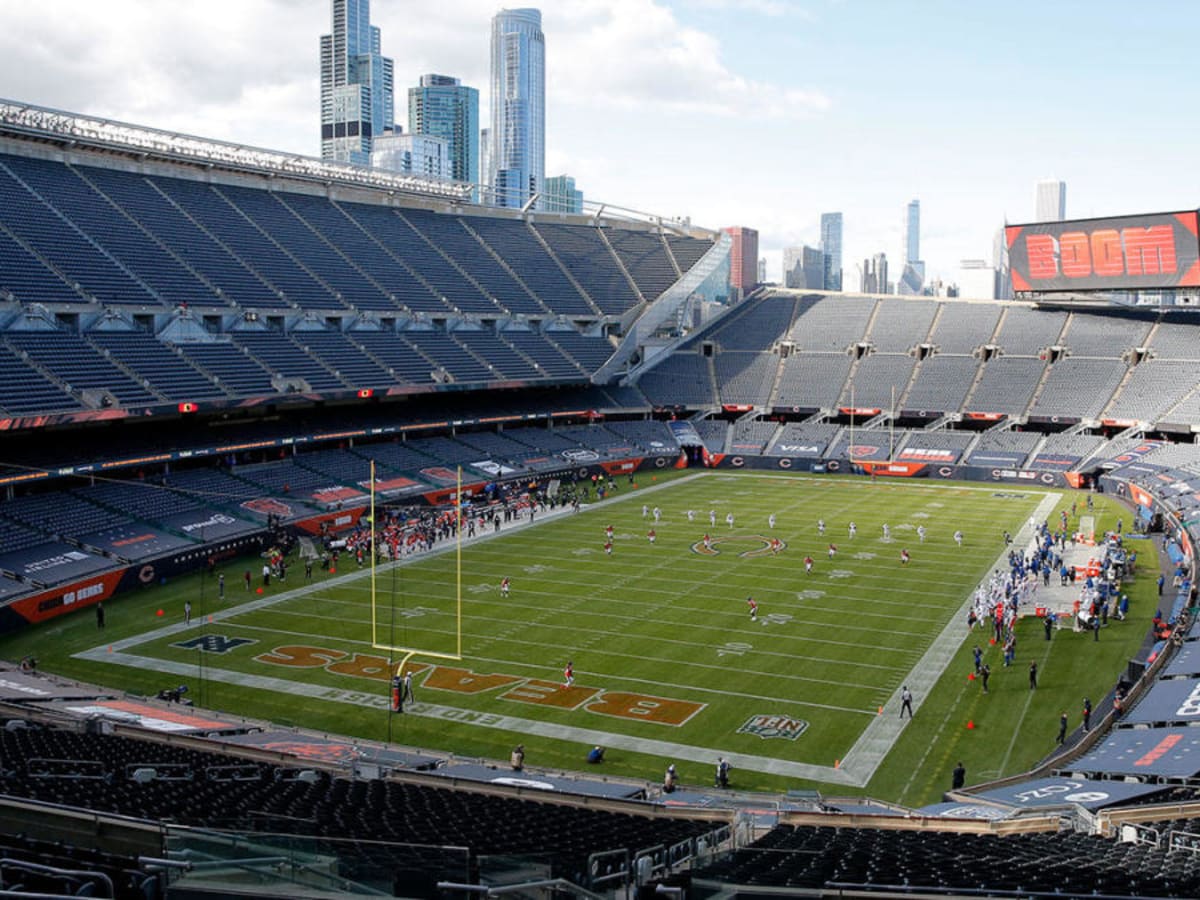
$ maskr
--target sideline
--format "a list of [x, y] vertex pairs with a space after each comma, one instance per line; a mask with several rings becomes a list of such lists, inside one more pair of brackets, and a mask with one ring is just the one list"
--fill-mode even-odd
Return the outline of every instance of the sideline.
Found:
[[[901, 702], [897, 693], [883, 705], [883, 712], [872, 721], [842, 760], [841, 769], [856, 787], [865, 787], [894, 745], [909, 720], [899, 719]], [[974, 601], [973, 590], [949, 619], [942, 631], [914, 666], [903, 683], [908, 685], [913, 694], [914, 715], [921, 707], [951, 663], [963, 642], [963, 629], [966, 616]], [[1032, 522], [1045, 521], [1063, 496], [1056, 491], [1045, 496], [1032, 516]], [[985, 586], [993, 571], [1006, 565], [1010, 546], [1005, 545], [979, 585]], [[1034, 537], [1034, 526], [1026, 520], [1015, 539], [1018, 546], [1027, 545]]]

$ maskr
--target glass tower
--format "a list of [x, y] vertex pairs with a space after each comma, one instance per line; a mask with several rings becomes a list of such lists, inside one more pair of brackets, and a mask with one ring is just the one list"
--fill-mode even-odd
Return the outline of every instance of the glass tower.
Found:
[[1035, 222], [1049, 222], [1066, 220], [1066, 185], [1064, 181], [1058, 180], [1045, 180], [1037, 182], [1035, 196]]
[[449, 169], [448, 176], [454, 180], [475, 183], [479, 181], [479, 106], [477, 89], [461, 85], [459, 79], [437, 74], [427, 74], [420, 77], [419, 86], [408, 88], [408, 130], [412, 134], [441, 138], [447, 145]]
[[546, 212], [583, 213], [583, 193], [576, 188], [575, 178], [567, 175], [544, 178], [544, 193], [542, 207]]
[[824, 289], [831, 291], [842, 291], [842, 261], [843, 215], [840, 211], [821, 214], [820, 225], [820, 248], [824, 256]]
[[368, 165], [373, 137], [394, 129], [393, 60], [382, 56], [380, 29], [370, 25], [369, 0], [332, 0], [332, 33], [320, 37], [321, 95], [321, 155], [324, 159]]
[[522, 207], [543, 188], [545, 157], [545, 45], [539, 9], [501, 10], [493, 19], [491, 42], [491, 108], [489, 168], [486, 182], [493, 190], [493, 201], [497, 206]]
[[912, 263], [920, 261], [919, 243], [920, 239], [920, 200], [914, 199], [907, 204], [906, 208], [904, 234], [905, 251], [904, 262]]

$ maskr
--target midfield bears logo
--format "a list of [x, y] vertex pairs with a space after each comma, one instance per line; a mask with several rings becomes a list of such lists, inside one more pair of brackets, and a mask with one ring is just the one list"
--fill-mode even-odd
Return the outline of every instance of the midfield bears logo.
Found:
[[809, 727], [809, 723], [805, 720], [778, 715], [755, 715], [746, 721], [742, 726], [737, 729], [737, 733], [751, 734], [763, 739], [781, 738], [793, 741], [802, 735]]
[[[753, 535], [729, 536], [718, 536], [710, 539], [707, 546], [703, 540], [697, 541], [691, 545], [692, 552], [707, 556], [715, 556], [725, 552], [735, 552], [738, 557], [751, 558], [771, 555], [787, 548], [787, 543], [781, 540], [768, 538], [763, 535]], [[738, 545], [744, 546], [745, 549], [735, 550]], [[724, 549], [719, 545], [725, 545]]]

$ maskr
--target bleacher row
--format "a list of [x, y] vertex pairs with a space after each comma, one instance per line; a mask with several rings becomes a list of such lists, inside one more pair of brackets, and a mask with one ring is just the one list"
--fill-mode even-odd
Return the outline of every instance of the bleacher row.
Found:
[[983, 896], [1050, 897], [1195, 897], [1200, 889], [1200, 855], [1191, 849], [1118, 842], [1107, 838], [1070, 832], [1028, 833], [1004, 836], [929, 830], [889, 830], [853, 827], [791, 826], [777, 826], [751, 846], [718, 863], [693, 873], [694, 887], [725, 885], [723, 896], [729, 896], [729, 883], [741, 885], [749, 896], [757, 889], [860, 890]]
[[[588, 858], [593, 852], [625, 849], [631, 852], [676, 844], [712, 831], [712, 821], [631, 806], [615, 811], [527, 799], [494, 791], [479, 793], [430, 781], [361, 780], [309, 769], [299, 761], [257, 762], [214, 748], [196, 749], [128, 735], [93, 734], [11, 718], [0, 724], [0, 795], [151, 823], [167, 822], [196, 828], [301, 835], [345, 841], [381, 842], [396, 855], [390, 864], [414, 879], [403, 896], [427, 895], [437, 879], [465, 882], [483, 855], [522, 855], [550, 862], [551, 875], [589, 884]], [[117, 896], [159, 896], [137, 862], [90, 851], [71, 851], [75, 862], [62, 868], [107, 870], [120, 890]], [[67, 855], [17, 837], [0, 843], [42, 858]], [[462, 868], [462, 852], [441, 854], [439, 848], [469, 848], [470, 863]], [[352, 859], [339, 872], [354, 880]]]
[[77, 333], [61, 329], [0, 332], [0, 412], [28, 415], [67, 412], [102, 406], [118, 406], [134, 410], [183, 402], [230, 401], [290, 392], [347, 393], [360, 390], [415, 389], [446, 383], [483, 385], [496, 382], [585, 381], [615, 349], [603, 336], [585, 336], [565, 326], [541, 331], [514, 327], [500, 332], [475, 326], [444, 331], [428, 325], [409, 328], [341, 331], [338, 327], [312, 322], [284, 334], [260, 321], [202, 341], [174, 343], [133, 328]]
[[849, 407], [952, 413], [986, 413], [1020, 417], [1191, 422], [1200, 410], [1200, 393], [1192, 373], [1200, 359], [1200, 327], [1187, 315], [1128, 311], [1069, 311], [1036, 309], [1017, 304], [852, 296], [817, 297], [770, 291], [695, 334], [639, 377], [638, 385], [653, 405], [699, 408], [728, 404], [773, 408], [830, 409]]
[[1167, 460], [1200, 466], [1200, 444], [1147, 440], [1142, 437], [1108, 439], [1101, 435], [1072, 431], [1052, 433], [995, 428], [981, 432], [936, 427], [927, 429], [891, 428], [886, 422], [866, 429], [824, 420], [779, 423], [770, 419], [746, 418], [731, 422], [716, 417], [691, 421], [709, 452], [742, 455], [762, 455], [788, 459], [922, 462], [981, 467], [1027, 468], [1043, 471], [1070, 471], [1108, 462], [1137, 447], [1140, 455], [1155, 464]]
[[264, 462], [260, 456], [230, 465], [182, 468], [160, 477], [104, 479], [54, 491], [33, 493], [0, 501], [0, 602], [36, 588], [209, 541], [257, 532], [269, 514], [284, 524], [336, 508], [366, 504], [370, 488], [370, 463], [375, 462], [376, 491], [383, 503], [454, 485], [456, 467], [462, 466], [467, 483], [573, 469], [580, 456], [593, 461], [632, 457], [675, 457], [680, 449], [667, 424], [646, 419], [587, 425], [515, 428], [503, 431], [475, 431], [290, 454]]
[[425, 209], [328, 199], [322, 195], [243, 184], [207, 182], [7, 153], [0, 155], [0, 288], [20, 303], [77, 304], [171, 308], [186, 304], [203, 308], [272, 311], [348, 311], [404, 314], [597, 318], [622, 314], [643, 299], [653, 300], [699, 260], [712, 241], [628, 227], [543, 223], [475, 214], [440, 214]]

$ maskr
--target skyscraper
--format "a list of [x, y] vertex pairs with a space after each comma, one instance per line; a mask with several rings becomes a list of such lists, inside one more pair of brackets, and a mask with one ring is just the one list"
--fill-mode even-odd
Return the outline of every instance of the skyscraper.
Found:
[[567, 174], [545, 178], [544, 183], [543, 201], [541, 207], [545, 212], [582, 213], [583, 209], [583, 193], [576, 188], [575, 179]]
[[796, 289], [825, 289], [825, 254], [817, 248], [805, 245], [785, 248], [783, 252], [784, 287]]
[[332, 33], [320, 37], [321, 99], [321, 155], [324, 159], [368, 165], [373, 137], [394, 128], [393, 60], [382, 56], [380, 30], [369, 23], [369, 0], [332, 0]]
[[824, 289], [832, 291], [842, 291], [842, 260], [843, 216], [839, 211], [821, 214], [820, 225], [820, 248], [824, 256]]
[[885, 253], [881, 252], [864, 261], [861, 273], [860, 286], [861, 293], [873, 293], [884, 294], [888, 293], [888, 265]]
[[474, 183], [479, 182], [479, 105], [477, 89], [461, 85], [459, 79], [437, 74], [427, 74], [420, 77], [419, 86], [408, 88], [408, 129], [411, 134], [436, 137], [446, 142], [448, 155], [449, 177], [455, 180]]
[[733, 238], [730, 253], [730, 285], [744, 296], [750, 293], [755, 288], [758, 278], [758, 233], [755, 229], [737, 226], [722, 229]]
[[904, 225], [904, 233], [903, 264], [897, 284], [897, 293], [904, 295], [918, 295], [922, 293], [925, 276], [925, 265], [920, 259], [920, 201], [914, 198], [906, 207]]
[[916, 198], [907, 203], [904, 226], [904, 239], [905, 251], [904, 262], [912, 263], [920, 260], [919, 244], [920, 240], [920, 202]]
[[1044, 180], [1037, 182], [1035, 196], [1035, 221], [1040, 222], [1061, 221], [1066, 219], [1066, 183], [1058, 180]]
[[393, 133], [375, 136], [371, 156], [371, 165], [376, 168], [428, 178], [441, 179], [450, 177], [449, 146], [445, 140], [430, 135]]
[[545, 157], [545, 45], [539, 9], [502, 10], [493, 18], [491, 44], [491, 88], [490, 167], [486, 183], [493, 189], [494, 203], [499, 206], [522, 207], [543, 188]]

